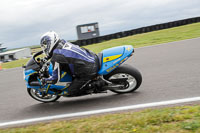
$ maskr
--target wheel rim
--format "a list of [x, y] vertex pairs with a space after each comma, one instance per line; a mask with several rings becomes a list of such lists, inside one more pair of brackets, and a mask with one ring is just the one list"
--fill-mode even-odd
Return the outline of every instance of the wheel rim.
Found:
[[120, 90], [118, 89], [114, 91], [121, 92], [129, 92], [133, 90], [134, 90], [137, 85], [137, 79], [136, 81], [135, 77], [131, 76], [133, 75], [123, 73], [119, 73], [112, 75], [109, 79], [109, 80], [113, 79], [124, 78], [129, 78], [127, 79], [128, 87], [126, 87]]
[[30, 92], [32, 96], [36, 99], [40, 101], [46, 102], [50, 102], [55, 100], [58, 96], [56, 95], [46, 94], [48, 95], [42, 96], [42, 95], [39, 91], [32, 88], [31, 88]]

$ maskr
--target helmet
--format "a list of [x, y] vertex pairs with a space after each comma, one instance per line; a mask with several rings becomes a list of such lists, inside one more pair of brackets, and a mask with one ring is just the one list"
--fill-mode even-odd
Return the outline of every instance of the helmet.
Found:
[[58, 41], [60, 40], [57, 33], [53, 31], [49, 31], [51, 32], [47, 32], [43, 35], [42, 35], [40, 43], [41, 47], [43, 51], [46, 55], [47, 57], [51, 56], [52, 53], [56, 46]]

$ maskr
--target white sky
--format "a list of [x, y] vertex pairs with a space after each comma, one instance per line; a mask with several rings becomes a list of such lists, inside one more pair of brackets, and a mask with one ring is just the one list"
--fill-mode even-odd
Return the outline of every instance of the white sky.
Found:
[[92, 0], [94, 1], [88, 0], [0, 0], [0, 42], [4, 43], [4, 47], [5, 46], [9, 48], [20, 47], [30, 45], [38, 45], [40, 41], [40, 36], [44, 33], [50, 30], [54, 30], [59, 34], [61, 38], [68, 40], [77, 40], [76, 29], [76, 25], [95, 22], [99, 23], [100, 30], [100, 34], [103, 35], [132, 29], [144, 26], [166, 22], [176, 20], [192, 17], [200, 16], [200, 0]]

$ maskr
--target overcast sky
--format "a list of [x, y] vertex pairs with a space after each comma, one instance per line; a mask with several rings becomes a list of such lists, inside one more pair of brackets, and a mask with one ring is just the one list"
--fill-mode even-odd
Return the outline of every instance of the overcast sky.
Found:
[[176, 20], [193, 17], [200, 16], [200, 0], [92, 0], [26, 0], [0, 0], [0, 42], [4, 43], [4, 46], [11, 48], [26, 46], [31, 45], [38, 45], [40, 41], [40, 36], [44, 33], [50, 30], [54, 30], [59, 34], [61, 38], [68, 40], [77, 40], [76, 25], [95, 22], [99, 22], [100, 34], [102, 35], [128, 30], [144, 26], [166, 22]]

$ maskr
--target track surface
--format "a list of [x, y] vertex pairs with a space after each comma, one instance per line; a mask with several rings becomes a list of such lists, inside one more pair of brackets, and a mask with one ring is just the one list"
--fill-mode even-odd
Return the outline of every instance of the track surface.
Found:
[[106, 94], [101, 94], [81, 97], [73, 98], [61, 98], [58, 102], [45, 104], [36, 101], [29, 96], [26, 90], [25, 83], [23, 79], [23, 72], [21, 68], [0, 71], [0, 123], [18, 120], [48, 116], [71, 113], [93, 110], [110, 108], [154, 102], [186, 98], [194, 97], [198, 97], [200, 94], [200, 51], [199, 53], [200, 45], [200, 38], [199, 38], [159, 45], [150, 47], [139, 48], [135, 50], [135, 55], [125, 63], [135, 67], [140, 70], [143, 76], [143, 82], [140, 88], [134, 93], [120, 95], [110, 92]]

